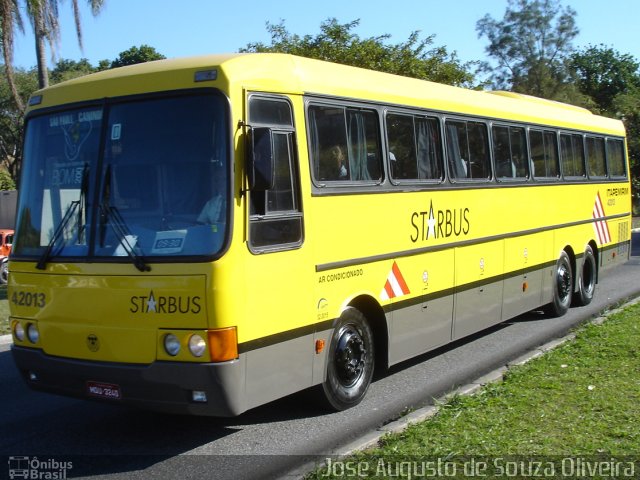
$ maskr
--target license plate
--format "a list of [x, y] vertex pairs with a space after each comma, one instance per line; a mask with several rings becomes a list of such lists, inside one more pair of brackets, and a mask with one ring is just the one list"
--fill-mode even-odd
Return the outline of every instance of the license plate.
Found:
[[109, 399], [116, 400], [121, 400], [121, 390], [119, 385], [98, 382], [90, 381], [86, 385], [87, 389], [87, 393], [92, 396]]

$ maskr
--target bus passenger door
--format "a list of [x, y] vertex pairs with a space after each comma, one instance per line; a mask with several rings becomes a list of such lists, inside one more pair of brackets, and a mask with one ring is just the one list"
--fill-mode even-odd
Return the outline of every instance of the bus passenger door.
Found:
[[307, 387], [311, 386], [314, 354], [313, 331], [307, 327], [314, 322], [315, 309], [311, 308], [314, 270], [309, 256], [309, 249], [304, 241], [302, 208], [292, 105], [287, 97], [255, 93], [249, 95], [248, 161], [249, 177], [247, 238], [249, 253], [246, 264], [247, 291], [244, 320], [248, 344], [252, 346], [246, 354], [246, 391], [249, 407], [267, 402]]
[[455, 307], [453, 331], [452, 339], [459, 339], [484, 329], [501, 321], [503, 291], [504, 253], [504, 240], [500, 240], [476, 245], [455, 247]]

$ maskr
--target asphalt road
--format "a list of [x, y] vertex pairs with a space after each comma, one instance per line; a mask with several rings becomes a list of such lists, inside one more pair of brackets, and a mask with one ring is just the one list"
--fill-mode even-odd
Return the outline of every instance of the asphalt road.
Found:
[[404, 363], [377, 377], [362, 404], [346, 412], [327, 413], [315, 407], [311, 393], [303, 392], [248, 412], [236, 418], [225, 419], [171, 416], [54, 396], [29, 391], [19, 377], [12, 360], [8, 345], [0, 345], [0, 478], [7, 477], [18, 456], [37, 457], [39, 462], [51, 462], [40, 469], [57, 468], [56, 462], [71, 462], [65, 474], [68, 478], [100, 475], [100, 479], [161, 478], [265, 479], [278, 478], [313, 458], [322, 459], [343, 445], [385, 423], [410, 406], [423, 406], [455, 387], [474, 379], [531, 349], [565, 333], [575, 325], [628, 298], [640, 295], [640, 233], [635, 233], [631, 261], [601, 277], [593, 303], [586, 307], [574, 308], [561, 319], [547, 319], [533, 312], [484, 332]]

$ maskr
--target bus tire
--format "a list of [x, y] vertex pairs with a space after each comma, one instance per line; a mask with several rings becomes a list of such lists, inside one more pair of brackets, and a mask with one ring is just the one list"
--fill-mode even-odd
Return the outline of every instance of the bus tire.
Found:
[[555, 317], [559, 317], [564, 315], [571, 306], [573, 289], [573, 273], [570, 259], [568, 254], [563, 250], [556, 264], [553, 275], [553, 300], [543, 309], [548, 316]]
[[0, 285], [4, 285], [8, 283], [8, 277], [9, 273], [8, 266], [8, 262], [9, 261], [5, 260], [0, 264]]
[[597, 262], [591, 246], [587, 246], [585, 250], [581, 269], [577, 278], [578, 284], [578, 288], [575, 296], [574, 297], [574, 304], [577, 306], [585, 306], [591, 303], [594, 296], [597, 277]]
[[326, 365], [326, 378], [322, 386], [325, 398], [330, 408], [340, 411], [355, 406], [364, 398], [372, 379], [374, 368], [374, 339], [372, 331], [363, 314], [357, 309], [349, 307], [341, 315], [335, 327], [331, 338]]

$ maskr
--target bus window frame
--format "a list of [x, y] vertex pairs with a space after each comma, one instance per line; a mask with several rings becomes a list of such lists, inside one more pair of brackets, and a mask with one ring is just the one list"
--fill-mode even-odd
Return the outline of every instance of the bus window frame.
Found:
[[[588, 171], [586, 163], [586, 156], [585, 133], [581, 131], [572, 131], [564, 129], [557, 130], [558, 136], [558, 145], [560, 164], [561, 175], [563, 180], [571, 183], [588, 182], [589, 180]], [[563, 157], [562, 139], [563, 135], [571, 137], [580, 137], [582, 148], [582, 165], [584, 173], [583, 175], [567, 175], [565, 172]]]
[[[309, 167], [309, 175], [313, 188], [312, 195], [323, 194], [331, 194], [375, 192], [380, 190], [372, 190], [372, 187], [380, 187], [386, 184], [389, 177], [387, 158], [388, 160], [388, 153], [383, 121], [384, 109], [381, 104], [370, 104], [360, 101], [351, 101], [343, 99], [337, 99], [322, 97], [306, 96], [304, 100], [304, 108], [308, 163]], [[378, 160], [380, 171], [380, 178], [369, 180], [321, 180], [316, 178], [315, 169], [316, 165], [313, 150], [312, 125], [310, 111], [312, 107], [340, 108], [346, 110], [357, 110], [371, 112], [376, 115], [375, 123], [378, 146]]]
[[[598, 135], [590, 133], [584, 133], [584, 144], [586, 171], [587, 179], [592, 180], [601, 181], [609, 178], [609, 171], [607, 158], [606, 143], [606, 137], [603, 135]], [[589, 139], [594, 140], [602, 140], [602, 149], [604, 164], [604, 168], [605, 172], [604, 175], [592, 175], [591, 170], [589, 159]]]
[[[82, 100], [49, 107], [35, 109], [26, 113], [23, 123], [26, 135], [26, 130], [30, 121], [35, 118], [85, 108], [100, 108], [105, 113], [107, 118], [113, 106], [166, 98], [175, 98], [211, 94], [220, 98], [224, 116], [226, 132], [225, 137], [227, 144], [226, 172], [227, 178], [227, 199], [228, 205], [233, 205], [235, 177], [235, 169], [233, 165], [235, 161], [234, 136], [233, 129], [231, 125], [232, 109], [231, 100], [223, 90], [215, 87], [200, 87], [182, 88], [121, 95], [99, 99]], [[150, 262], [158, 264], [193, 263], [204, 263], [216, 261], [225, 256], [231, 246], [234, 227], [234, 213], [232, 207], [227, 207], [226, 214], [227, 229], [220, 249], [216, 253], [211, 254], [176, 256], [171, 255], [159, 256], [145, 256]], [[88, 256], [69, 255], [62, 257], [51, 257], [56, 261], [60, 260], [71, 263], [87, 263], [114, 264], [129, 263], [129, 257], [122, 257], [96, 256], [92, 254]], [[18, 254], [14, 253], [12, 258], [16, 261], [33, 261], [34, 255]], [[96, 165], [100, 171], [104, 160], [102, 150]], [[102, 179], [97, 189], [101, 191]]]
[[[384, 147], [384, 152], [383, 156], [386, 166], [389, 184], [395, 187], [400, 186], [438, 186], [444, 184], [447, 178], [445, 144], [443, 132], [444, 132], [444, 124], [442, 116], [425, 109], [415, 110], [396, 108], [385, 108], [381, 117], [383, 129]], [[389, 114], [394, 115], [412, 117], [414, 128], [414, 142], [415, 140], [415, 120], [418, 118], [437, 121], [439, 139], [438, 146], [440, 157], [439, 161], [440, 173], [440, 177], [431, 179], [425, 178], [406, 179], [394, 178], [392, 174], [391, 161], [390, 156], [392, 152], [390, 145], [387, 118]]]
[[[532, 164], [531, 151], [529, 143], [529, 129], [526, 124], [512, 123], [501, 121], [492, 121], [489, 125], [489, 140], [491, 144], [491, 159], [492, 161], [495, 180], [498, 184], [523, 184], [531, 182], [533, 178], [532, 171]], [[524, 141], [525, 155], [527, 170], [527, 175], [523, 177], [516, 176], [514, 177], [501, 177], [497, 175], [497, 161], [495, 153], [494, 137], [493, 135], [495, 127], [508, 129], [510, 150], [511, 158], [513, 158], [513, 152], [511, 148], [511, 129], [521, 129], [524, 134]]]
[[[607, 174], [609, 179], [617, 181], [622, 180], [627, 180], [629, 177], [629, 165], [628, 148], [626, 139], [623, 137], [605, 136], [605, 150], [607, 169]], [[611, 170], [609, 156], [609, 150], [608, 146], [609, 142], [620, 142], [622, 147], [622, 151], [623, 171], [624, 171], [623, 175], [615, 175], [611, 173]]]
[[[444, 146], [444, 159], [446, 175], [452, 185], [489, 185], [495, 183], [494, 159], [491, 144], [489, 123], [491, 119], [482, 117], [455, 115], [448, 115], [444, 114], [442, 120], [444, 128], [443, 129], [442, 141]], [[484, 130], [486, 134], [486, 141], [485, 146], [487, 150], [488, 164], [490, 171], [489, 177], [477, 178], [459, 178], [453, 175], [450, 168], [449, 157], [449, 145], [447, 139], [447, 133], [446, 129], [448, 121], [457, 122], [484, 124]]]
[[[256, 255], [293, 250], [301, 248], [305, 241], [305, 233], [304, 210], [301, 188], [301, 180], [296, 132], [297, 133], [293, 103], [289, 96], [257, 91], [246, 92], [246, 115], [248, 128], [257, 128], [266, 127], [270, 128], [274, 144], [276, 135], [286, 137], [289, 161], [290, 180], [292, 184], [292, 210], [279, 210], [269, 211], [266, 207], [268, 193], [271, 189], [248, 191], [246, 197], [247, 247], [252, 254]], [[289, 219], [298, 219], [300, 227], [300, 234], [298, 240], [291, 242], [275, 242], [263, 245], [256, 245], [253, 241], [252, 226], [265, 222], [274, 222]], [[287, 103], [291, 117], [291, 125], [264, 123], [252, 121], [250, 114], [251, 99], [262, 99], [267, 101]], [[252, 213], [253, 201], [253, 195], [263, 194], [265, 198], [265, 212]], [[247, 149], [245, 156], [250, 153]], [[274, 146], [274, 156], [276, 155]]]
[[[544, 125], [527, 125], [527, 138], [530, 160], [531, 177], [534, 183], [554, 183], [561, 182], [563, 178], [562, 174], [559, 144], [559, 134], [558, 130], [552, 127]], [[535, 173], [535, 165], [532, 154], [533, 150], [531, 146], [531, 130], [541, 133], [543, 141], [544, 143], [545, 133], [551, 133], [555, 139], [555, 144], [554, 142], [558, 170], [558, 174], [555, 176], [537, 176]]]

